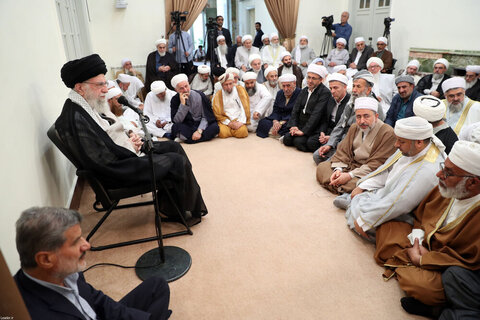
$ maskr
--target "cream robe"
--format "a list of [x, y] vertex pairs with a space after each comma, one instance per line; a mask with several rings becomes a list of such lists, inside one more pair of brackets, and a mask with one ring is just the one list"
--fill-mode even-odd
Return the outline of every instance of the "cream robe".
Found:
[[[250, 116], [251, 122], [249, 126], [247, 126], [250, 132], [255, 132], [257, 128], [259, 120], [271, 114], [273, 110], [273, 98], [268, 91], [266, 87], [261, 84], [255, 83], [256, 91], [254, 95], [249, 97], [251, 117]], [[258, 120], [253, 119], [254, 112], [258, 112], [260, 115], [260, 119]], [[268, 107], [272, 106], [272, 108]]]
[[[463, 106], [461, 110], [457, 112], [453, 112], [449, 107], [447, 107], [446, 114], [446, 121], [450, 127], [454, 130], [457, 135], [460, 133], [462, 127], [478, 122], [480, 122], [480, 103], [472, 100], [465, 96]], [[444, 102], [447, 106], [447, 102], [445, 99]]]
[[[158, 137], [163, 137], [165, 133], [170, 133], [173, 125], [171, 118], [171, 114], [170, 101], [177, 93], [167, 88], [166, 91], [165, 100], [161, 101], [153, 91], [149, 92], [145, 100], [144, 109], [144, 114], [148, 116], [151, 120], [146, 125], [151, 134]], [[168, 123], [163, 128], [159, 128], [155, 125], [157, 120]]]

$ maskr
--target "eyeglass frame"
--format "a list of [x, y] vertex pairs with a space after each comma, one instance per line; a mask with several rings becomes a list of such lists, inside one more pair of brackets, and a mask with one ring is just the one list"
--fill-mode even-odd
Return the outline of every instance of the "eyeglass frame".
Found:
[[450, 176], [461, 177], [475, 178], [479, 178], [478, 176], [470, 175], [460, 175], [449, 173], [445, 171], [445, 162], [440, 162], [439, 164], [440, 170], [445, 179], [446, 179]]
[[83, 81], [85, 82], [81, 82], [84, 83], [91, 84], [96, 86], [97, 87], [103, 88], [104, 87], [108, 87], [108, 82], [95, 82]]

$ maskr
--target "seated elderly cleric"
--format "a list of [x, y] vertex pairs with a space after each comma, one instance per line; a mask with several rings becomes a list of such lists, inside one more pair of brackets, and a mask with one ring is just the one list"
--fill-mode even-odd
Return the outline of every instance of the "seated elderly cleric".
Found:
[[[60, 136], [68, 148], [73, 151], [83, 168], [93, 171], [101, 182], [108, 187], [126, 187], [151, 183], [151, 168], [148, 158], [144, 153], [144, 146], [142, 140], [134, 134], [126, 135], [122, 124], [115, 117], [107, 116], [109, 110], [105, 98], [107, 91], [105, 76], [107, 70], [106, 65], [99, 55], [93, 54], [86, 57], [68, 62], [61, 68], [61, 77], [66, 86], [72, 89], [65, 103], [61, 114], [54, 124]], [[198, 223], [201, 217], [208, 212], [203, 200], [199, 186], [192, 171], [192, 166], [182, 147], [178, 143], [171, 141], [154, 142], [153, 162], [157, 180], [167, 179], [173, 182], [170, 187], [174, 199], [182, 214]], [[162, 193], [159, 193], [160, 210], [163, 214], [174, 216], [173, 205]]]

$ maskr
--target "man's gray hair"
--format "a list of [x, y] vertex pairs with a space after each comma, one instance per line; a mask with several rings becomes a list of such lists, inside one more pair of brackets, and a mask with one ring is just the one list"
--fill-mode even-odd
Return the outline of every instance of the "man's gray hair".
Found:
[[16, 223], [16, 244], [19, 255], [22, 268], [33, 268], [37, 266], [35, 259], [36, 252], [45, 251], [53, 251], [60, 248], [66, 240], [63, 233], [69, 228], [81, 222], [82, 218], [80, 214], [76, 211], [64, 208], [44, 207], [33, 207], [23, 211]]

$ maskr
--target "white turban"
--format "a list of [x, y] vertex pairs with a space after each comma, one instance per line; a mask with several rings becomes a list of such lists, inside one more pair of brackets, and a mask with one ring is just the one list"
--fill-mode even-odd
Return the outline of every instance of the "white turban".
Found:
[[283, 74], [283, 75], [279, 77], [278, 81], [279, 83], [288, 82], [296, 82], [297, 80], [296, 76], [292, 74]]
[[308, 41], [309, 40], [307, 36], [306, 35], [302, 35], [299, 39], [299, 41], [303, 39], [304, 39]]
[[152, 83], [150, 87], [151, 91], [155, 93], [156, 94], [158, 94], [166, 91], [166, 86], [164, 82], [165, 81], [158, 80], [153, 82]]
[[230, 67], [226, 69], [225, 73], [233, 73], [237, 75], [241, 74], [240, 73], [240, 70], [234, 67]]
[[480, 143], [480, 122], [476, 122], [466, 126], [463, 126], [458, 136], [459, 140], [463, 140], [472, 141], [479, 143]]
[[398, 137], [410, 140], [422, 140], [433, 137], [433, 128], [432, 124], [425, 119], [418, 116], [413, 116], [411, 117], [404, 118], [396, 121], [394, 131], [395, 135]]
[[336, 73], [339, 71], [343, 70], [347, 70], [347, 69], [346, 65], [338, 65], [333, 67], [333, 72]]
[[200, 74], [210, 74], [211, 69], [210, 68], [208, 65], [201, 65], [197, 67], [197, 72]]
[[124, 74], [122, 73], [118, 75], [117, 79], [122, 83], [130, 83], [131, 81], [131, 76], [126, 74]]
[[446, 59], [442, 58], [439, 59], [438, 59], [434, 62], [433, 66], [434, 66], [438, 63], [439, 63], [443, 64], [446, 68], [447, 70], [449, 67], [449, 63]]
[[357, 44], [359, 42], [365, 42], [365, 39], [362, 37], [357, 37], [354, 39], [354, 43]]
[[274, 33], [276, 32], [270, 34], [270, 39], [272, 39], [274, 37], [279, 37], [278, 34], [279, 33]]
[[332, 73], [327, 77], [327, 81], [329, 82], [333, 81], [337, 81], [342, 83], [346, 85], [348, 84], [348, 78], [346, 76], [339, 73]]
[[242, 43], [243, 43], [248, 40], [252, 40], [253, 39], [251, 35], [247, 34], [243, 36], [242, 39]]
[[181, 73], [176, 75], [171, 79], [171, 84], [173, 88], [177, 88], [176, 87], [180, 82], [187, 81], [188, 83], [188, 78], [186, 74]]
[[218, 78], [218, 79], [221, 85], [222, 84], [226, 81], [231, 80], [235, 81], [234, 80], [234, 74], [232, 73], [226, 73], [228, 72], [225, 73]]
[[418, 70], [420, 66], [420, 65], [419, 61], [415, 59], [414, 59], [410, 61], [409, 61], [407, 65], [407, 67], [413, 66], [417, 68]]
[[266, 78], [270, 72], [274, 71], [278, 73], [277, 68], [273, 67], [274, 66], [270, 66], [266, 68], [264, 72], [264, 77]]
[[455, 165], [473, 175], [480, 176], [480, 144], [472, 141], [458, 140], [453, 146], [448, 156], [451, 162], [455, 164]]
[[223, 35], [219, 35], [219, 37], [218, 35], [216, 39], [217, 43], [221, 40], [223, 40], [221, 39], [225, 40], [225, 37]]
[[336, 41], [336, 43], [341, 43], [345, 45], [346, 45], [347, 42], [346, 41], [344, 38], [338, 38]]
[[160, 44], [167, 44], [167, 40], [165, 39], [159, 39], [155, 41], [155, 46], [158, 46]]
[[131, 59], [127, 58], [125, 58], [121, 60], [121, 63], [122, 67], [126, 64], [124, 63], [131, 62]]
[[291, 53], [287, 51], [283, 51], [280, 55], [280, 61], [282, 61], [285, 56], [290, 56], [291, 58]]
[[382, 69], [384, 68], [384, 64], [382, 60], [380, 58], [376, 57], [370, 57], [367, 61], [367, 68], [369, 67], [371, 63], [377, 63], [381, 68]]
[[446, 80], [442, 83], [442, 89], [444, 93], [452, 89], [461, 88], [465, 89], [466, 85], [465, 79], [462, 77], [453, 77]]
[[251, 62], [257, 59], [259, 59], [261, 63], [261, 56], [258, 54], [251, 54], [249, 57], [249, 64], [253, 63]]
[[362, 109], [366, 109], [371, 110], [377, 113], [378, 113], [378, 102], [375, 98], [369, 97], [360, 97], [356, 99], [355, 102], [354, 110]]
[[252, 71], [244, 73], [243, 78], [242, 76], [243, 81], [254, 80], [258, 79], [257, 78], [257, 74], [254, 72], [250, 72]]
[[109, 89], [105, 97], [107, 101], [114, 97], [119, 96], [117, 95], [122, 94], [122, 92], [119, 88], [115, 87], [113, 87]]
[[466, 71], [469, 72], [473, 72], [477, 74], [480, 74], [480, 65], [470, 65], [466, 66]]
[[421, 96], [415, 99], [413, 106], [413, 111], [415, 115], [425, 119], [430, 122], [434, 122], [439, 121], [445, 116], [446, 107], [442, 100], [430, 95], [425, 96]]
[[309, 73], [310, 72], [318, 75], [323, 79], [328, 75], [328, 71], [327, 70], [324, 66], [312, 63], [308, 66], [307, 73]]
[[388, 44], [388, 41], [386, 37], [380, 37], [377, 39], [377, 43], [380, 42], [384, 42], [382, 43]]
[[269, 36], [270, 35], [264, 34], [261, 39], [263, 41], [265, 39], [270, 39]]

